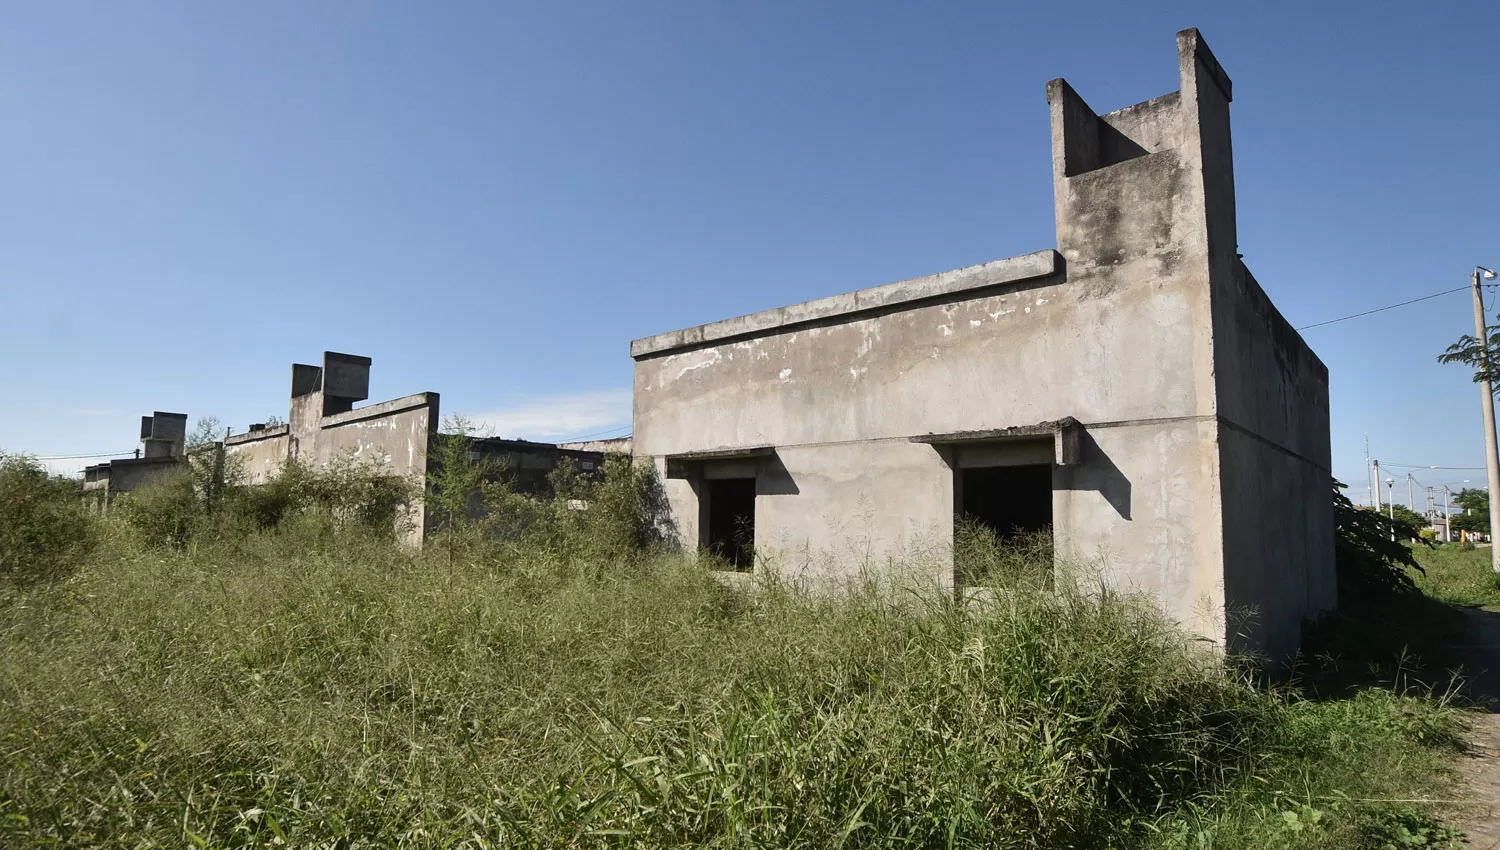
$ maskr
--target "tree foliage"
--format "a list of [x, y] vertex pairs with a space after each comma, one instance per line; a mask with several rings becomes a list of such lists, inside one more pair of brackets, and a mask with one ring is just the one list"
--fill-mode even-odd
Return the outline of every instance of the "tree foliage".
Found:
[[1390, 503], [1382, 506], [1379, 511], [1389, 516], [1393, 515], [1396, 520], [1419, 529], [1427, 525], [1427, 519], [1420, 513], [1404, 505], [1397, 503]]
[[1440, 363], [1465, 365], [1473, 370], [1473, 379], [1476, 383], [1489, 378], [1496, 390], [1500, 390], [1500, 316], [1497, 316], [1497, 324], [1491, 326], [1488, 330], [1487, 346], [1482, 346], [1476, 336], [1466, 334], [1460, 337], [1458, 341], [1451, 345], [1437, 358]]
[[1354, 505], [1342, 491], [1347, 486], [1335, 480], [1333, 487], [1335, 522], [1335, 554], [1341, 594], [1356, 594], [1366, 592], [1415, 592], [1415, 587], [1406, 569], [1423, 570], [1405, 541], [1419, 538], [1419, 527], [1398, 515], [1393, 521], [1386, 513], [1362, 509]]
[[1487, 491], [1470, 488], [1466, 488], [1454, 495], [1452, 502], [1463, 511], [1451, 517], [1452, 530], [1483, 534], [1490, 534], [1490, 524], [1489, 495]]

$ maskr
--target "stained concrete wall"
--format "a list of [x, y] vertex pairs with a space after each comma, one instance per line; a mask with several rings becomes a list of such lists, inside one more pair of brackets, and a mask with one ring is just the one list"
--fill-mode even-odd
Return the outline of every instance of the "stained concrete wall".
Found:
[[234, 460], [247, 485], [258, 485], [266, 483], [276, 476], [289, 456], [290, 439], [288, 426], [255, 429], [243, 434], [229, 436], [225, 441], [226, 455]]
[[631, 454], [633, 450], [633, 442], [630, 436], [616, 438], [558, 443], [557, 447], [562, 449], [602, 453], [614, 453]]
[[[1279, 317], [1238, 261], [1228, 117], [1231, 82], [1194, 29], [1178, 34], [1180, 91], [1100, 116], [1061, 79], [1049, 83], [1059, 248], [634, 341], [634, 450], [660, 468], [683, 540], [701, 542], [701, 491], [720, 464], [752, 464], [757, 476], [755, 549], [780, 567], [812, 575], [841, 575], [857, 569], [908, 570], [951, 584], [954, 496], [954, 446], [911, 442], [926, 435], [969, 435], [1073, 417], [1084, 425], [1079, 457], [1053, 468], [1053, 515], [1058, 550], [1100, 562], [1114, 586], [1153, 593], [1182, 622], [1221, 643], [1233, 637], [1225, 607], [1258, 606], [1260, 622], [1241, 642], [1279, 655], [1295, 645], [1299, 621], [1332, 604], [1332, 529], [1328, 506], [1326, 369]], [[1282, 528], [1299, 534], [1295, 542], [1275, 538]]]

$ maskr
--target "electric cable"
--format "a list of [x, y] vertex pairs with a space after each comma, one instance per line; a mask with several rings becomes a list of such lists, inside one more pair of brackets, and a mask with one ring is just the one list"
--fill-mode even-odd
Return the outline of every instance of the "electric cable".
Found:
[[[1467, 285], [1402, 302], [1361, 312], [1338, 318], [1295, 328], [1298, 332], [1349, 320], [1400, 307], [1406, 306], [1450, 294], [1471, 289], [1471, 286]], [[1494, 287], [1500, 284], [1482, 284], [1482, 286]]]

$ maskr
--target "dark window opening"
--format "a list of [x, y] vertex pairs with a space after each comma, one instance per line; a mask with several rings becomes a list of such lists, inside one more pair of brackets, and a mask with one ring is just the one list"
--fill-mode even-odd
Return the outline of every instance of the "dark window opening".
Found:
[[954, 579], [957, 586], [988, 584], [1049, 587], [1052, 583], [1052, 466], [1048, 464], [964, 468], [958, 472], [957, 520], [954, 541]]
[[707, 542], [709, 550], [740, 570], [749, 570], [753, 565], [755, 494], [755, 478], [728, 478], [707, 480], [708, 496]]
[[1006, 539], [1049, 530], [1052, 524], [1052, 466], [1042, 465], [1002, 466], [962, 469], [961, 514], [994, 530], [999, 537]]

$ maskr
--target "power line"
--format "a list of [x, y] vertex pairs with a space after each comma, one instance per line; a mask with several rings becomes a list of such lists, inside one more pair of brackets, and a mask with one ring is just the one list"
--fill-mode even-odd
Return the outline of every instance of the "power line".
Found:
[[[1394, 304], [1346, 316], [1296, 328], [1299, 332], [1353, 319], [1396, 308], [1406, 306], [1457, 292], [1470, 290], [1472, 286], [1467, 285]], [[1492, 288], [1498, 284], [1483, 284]]]
[[569, 439], [561, 442], [579, 442], [623, 431], [628, 431], [632, 429], [632, 426], [626, 425], [607, 430]]
[[1471, 471], [1480, 470], [1485, 470], [1487, 467], [1459, 467], [1441, 466], [1419, 465], [1407, 465], [1382, 462], [1382, 466], [1395, 468], [1418, 469], [1455, 470]]
[[52, 460], [85, 459], [105, 457], [118, 457], [132, 454], [136, 450], [132, 449], [120, 451], [106, 452], [69, 455], [53, 456], [35, 456], [31, 459], [43, 461]]

